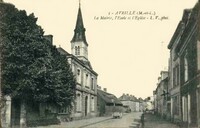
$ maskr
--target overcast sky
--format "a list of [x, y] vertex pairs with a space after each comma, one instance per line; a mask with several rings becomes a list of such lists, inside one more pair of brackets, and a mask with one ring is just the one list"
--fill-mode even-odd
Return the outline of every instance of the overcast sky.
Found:
[[[98, 79], [98, 84], [103, 88], [107, 88], [108, 92], [115, 94], [118, 97], [124, 93], [128, 93], [140, 97], [145, 98], [153, 95], [153, 90], [156, 89], [157, 80], [161, 70], [167, 70], [168, 64], [169, 52], [167, 46], [178, 24], [182, 17], [183, 9], [192, 8], [198, 0], [81, 0], [81, 6], [87, 41], [89, 45], [88, 49], [89, 59], [94, 70], [99, 74]], [[4, 0], [4, 2], [9, 2], [14, 4], [19, 10], [26, 10], [28, 14], [33, 13], [38, 17], [38, 24], [42, 26], [46, 34], [51, 34], [54, 36], [54, 40], [53, 44], [58, 47], [59, 45], [67, 51], [71, 52], [70, 42], [73, 36], [77, 16], [79, 1], [77, 0]], [[139, 11], [143, 13], [148, 12], [148, 14], [139, 15]], [[110, 18], [102, 20], [101, 16]], [[138, 20], [139, 16], [143, 16], [142, 19]], [[123, 11], [128, 11], [128, 15]]]

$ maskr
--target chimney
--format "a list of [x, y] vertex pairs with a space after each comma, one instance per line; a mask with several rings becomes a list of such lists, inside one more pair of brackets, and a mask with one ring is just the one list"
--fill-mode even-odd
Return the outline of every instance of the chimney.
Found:
[[48, 41], [49, 41], [50, 44], [53, 44], [53, 35], [44, 35], [44, 38]]
[[104, 91], [107, 92], [107, 88], [103, 88]]

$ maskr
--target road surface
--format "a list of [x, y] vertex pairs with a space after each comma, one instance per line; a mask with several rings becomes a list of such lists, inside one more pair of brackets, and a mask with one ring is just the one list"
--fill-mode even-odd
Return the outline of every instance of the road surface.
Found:
[[136, 112], [132, 112], [134, 113], [130, 113], [123, 115], [123, 117], [122, 118], [112, 119], [107, 120], [96, 124], [86, 126], [83, 128], [129, 128], [129, 126], [131, 126], [134, 121], [134, 119], [139, 119], [141, 114], [142, 113]]

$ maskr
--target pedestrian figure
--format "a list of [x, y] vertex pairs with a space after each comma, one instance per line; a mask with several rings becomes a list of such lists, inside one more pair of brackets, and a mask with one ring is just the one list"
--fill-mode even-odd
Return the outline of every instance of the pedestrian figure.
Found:
[[142, 113], [141, 118], [141, 128], [144, 128], [144, 113]]

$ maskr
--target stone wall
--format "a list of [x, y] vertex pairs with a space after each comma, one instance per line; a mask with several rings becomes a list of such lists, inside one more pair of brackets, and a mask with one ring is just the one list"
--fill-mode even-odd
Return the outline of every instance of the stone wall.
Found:
[[1, 111], [1, 117], [2, 127], [5, 127], [6, 128], [11, 126], [11, 98], [8, 96], [7, 96], [4, 98], [5, 102], [4, 106]]

